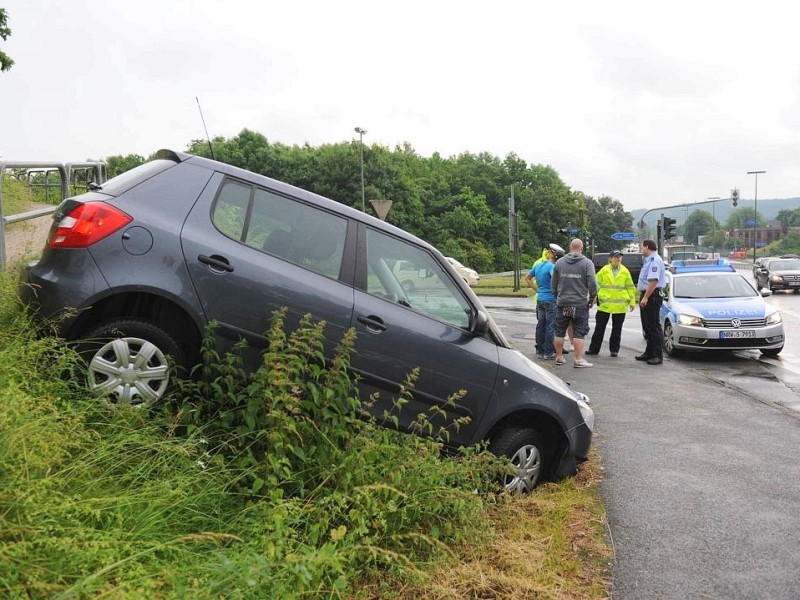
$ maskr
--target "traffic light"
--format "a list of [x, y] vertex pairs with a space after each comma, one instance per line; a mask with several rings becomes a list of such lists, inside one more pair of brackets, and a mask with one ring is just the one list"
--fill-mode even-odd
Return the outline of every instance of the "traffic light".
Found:
[[731, 196], [733, 207], [737, 207], [738, 206], [739, 196], [739, 191], [738, 189], [734, 189], [732, 190], [731, 191]]
[[663, 219], [662, 229], [664, 238], [665, 240], [669, 240], [676, 236], [676, 219], [664, 216]]

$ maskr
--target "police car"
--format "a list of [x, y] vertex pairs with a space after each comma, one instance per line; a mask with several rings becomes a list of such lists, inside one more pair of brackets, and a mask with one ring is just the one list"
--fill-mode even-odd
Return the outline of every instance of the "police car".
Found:
[[784, 330], [780, 312], [765, 302], [763, 297], [772, 294], [769, 290], [758, 291], [724, 259], [674, 261], [666, 274], [665, 296], [660, 315], [663, 328], [665, 351], [673, 356], [684, 350], [713, 350], [756, 349], [768, 356], [777, 356], [784, 347]]

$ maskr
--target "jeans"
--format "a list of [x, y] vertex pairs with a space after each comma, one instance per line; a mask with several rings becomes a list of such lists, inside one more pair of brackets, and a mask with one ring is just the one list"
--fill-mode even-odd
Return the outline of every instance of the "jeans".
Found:
[[554, 341], [555, 323], [556, 319], [557, 309], [555, 301], [540, 301], [537, 304], [536, 346], [537, 351], [540, 355], [549, 356], [555, 354]]

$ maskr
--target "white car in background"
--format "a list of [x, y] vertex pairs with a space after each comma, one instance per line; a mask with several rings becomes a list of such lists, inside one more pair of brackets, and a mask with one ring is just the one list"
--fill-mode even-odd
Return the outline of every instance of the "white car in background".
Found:
[[464, 280], [471, 287], [478, 285], [481, 276], [474, 270], [465, 266], [455, 259], [451, 257], [445, 257], [448, 262], [453, 266], [456, 271]]

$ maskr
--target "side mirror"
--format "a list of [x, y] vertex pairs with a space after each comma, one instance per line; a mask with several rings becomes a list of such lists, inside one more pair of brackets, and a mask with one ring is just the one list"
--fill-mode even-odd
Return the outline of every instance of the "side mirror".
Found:
[[477, 310], [472, 320], [470, 328], [471, 333], [477, 337], [483, 336], [488, 332], [489, 322], [489, 315], [483, 310]]
[[773, 293], [774, 292], [770, 289], [764, 288], [760, 291], [760, 295], [763, 297], [767, 297], [772, 295]]

